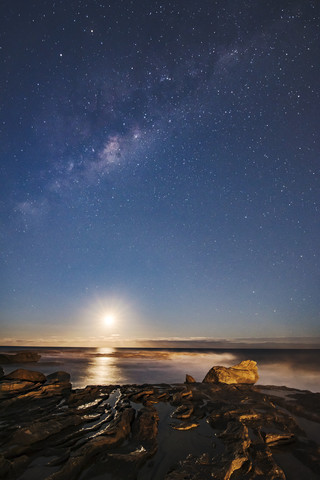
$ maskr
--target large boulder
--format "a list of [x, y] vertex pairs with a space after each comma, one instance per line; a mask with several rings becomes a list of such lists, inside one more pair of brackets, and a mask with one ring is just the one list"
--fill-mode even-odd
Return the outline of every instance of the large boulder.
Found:
[[211, 368], [204, 378], [203, 383], [212, 383], [235, 384], [252, 384], [256, 383], [259, 377], [258, 375], [258, 371], [256, 362], [251, 360], [246, 360], [236, 365], [228, 368], [221, 366], [215, 366]]
[[12, 354], [0, 354], [0, 364], [22, 363], [38, 362], [40, 360], [41, 356], [41, 355], [35, 352], [27, 351], [23, 351]]
[[30, 370], [22, 369], [17, 369], [12, 372], [4, 377], [5, 380], [16, 380], [27, 381], [36, 383], [41, 382], [39, 383], [43, 383], [47, 380], [44, 374], [40, 372]]

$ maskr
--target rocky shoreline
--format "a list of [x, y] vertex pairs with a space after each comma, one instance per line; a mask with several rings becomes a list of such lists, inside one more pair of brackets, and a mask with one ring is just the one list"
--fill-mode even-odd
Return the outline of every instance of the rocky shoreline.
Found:
[[[38, 372], [20, 369], [0, 378], [0, 477], [6, 479], [36, 480], [111, 479], [145, 480], [260, 479], [320, 479], [320, 394], [279, 387], [255, 386], [256, 376], [252, 374], [253, 365], [249, 363], [251, 377], [246, 384], [242, 376], [244, 367], [234, 366], [235, 372], [219, 367], [213, 367], [206, 376], [207, 380], [199, 383], [187, 375], [187, 383], [151, 385], [114, 385], [92, 386], [73, 390], [68, 373], [59, 372], [46, 376]], [[232, 373], [237, 375], [236, 381], [229, 380]]]

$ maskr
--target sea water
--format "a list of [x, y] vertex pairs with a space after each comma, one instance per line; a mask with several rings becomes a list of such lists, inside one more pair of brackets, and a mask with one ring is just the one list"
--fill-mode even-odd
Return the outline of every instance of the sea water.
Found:
[[174, 383], [184, 383], [186, 373], [190, 374], [198, 381], [202, 381], [205, 375], [211, 367], [215, 365], [231, 366], [247, 359], [254, 360], [258, 363], [259, 379], [258, 384], [284, 386], [316, 392], [320, 392], [320, 349], [314, 349], [223, 349], [180, 349], [126, 348], [32, 347], [0, 347], [0, 353], [11, 353], [24, 350], [35, 351], [41, 354], [39, 363], [2, 365], [6, 374], [17, 368], [26, 368], [43, 372], [46, 375], [58, 370], [63, 370], [71, 373], [71, 381], [75, 389], [89, 385], [113, 384]]

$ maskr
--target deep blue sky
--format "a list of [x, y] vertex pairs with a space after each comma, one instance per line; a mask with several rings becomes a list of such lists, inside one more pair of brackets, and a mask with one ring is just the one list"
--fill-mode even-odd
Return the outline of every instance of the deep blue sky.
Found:
[[[151, 1], [48, 1], [2, 1], [0, 7], [1, 165], [1, 267], [1, 326], [3, 343], [29, 343], [108, 344], [110, 338], [121, 345], [133, 338], [207, 337], [211, 338], [320, 336], [319, 254], [320, 150], [319, 120], [320, 102], [320, 6], [318, 1]], [[115, 315], [113, 328], [100, 325], [104, 313]]]

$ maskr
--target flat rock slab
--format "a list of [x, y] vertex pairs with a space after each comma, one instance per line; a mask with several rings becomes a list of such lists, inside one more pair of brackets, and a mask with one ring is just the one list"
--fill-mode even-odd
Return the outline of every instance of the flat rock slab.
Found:
[[[206, 479], [231, 480], [264, 478], [270, 480], [294, 478], [298, 467], [300, 478], [319, 479], [320, 465], [320, 439], [315, 438], [315, 432], [320, 430], [319, 394], [287, 389], [285, 397], [279, 395], [281, 387], [269, 387], [266, 394], [261, 386], [200, 383], [165, 385], [94, 386], [70, 391], [67, 374], [60, 372], [45, 384], [28, 382], [28, 390], [10, 391], [0, 402], [0, 462], [1, 478], [12, 480], [35, 478], [39, 480], [93, 480], [97, 478], [140, 480], [201, 480]], [[9, 380], [0, 380], [0, 384], [7, 385]], [[19, 381], [11, 380], [12, 385]]]

